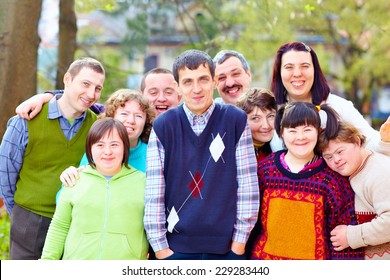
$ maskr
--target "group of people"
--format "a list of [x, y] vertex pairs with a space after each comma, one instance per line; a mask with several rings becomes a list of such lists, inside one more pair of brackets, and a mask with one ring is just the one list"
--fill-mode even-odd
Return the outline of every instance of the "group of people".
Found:
[[[104, 83], [105, 71], [100, 62], [91, 58], [81, 58], [72, 63], [64, 77], [64, 90], [35, 95], [17, 108], [18, 115], [10, 119], [0, 147], [0, 180], [1, 194], [11, 218], [10, 259], [186, 259], [194, 260], [295, 259], [390, 259], [390, 189], [385, 186], [390, 177], [386, 171], [390, 161], [390, 118], [382, 125], [380, 132], [373, 129], [350, 102], [331, 93], [314, 49], [301, 42], [292, 42], [280, 46], [275, 58], [270, 89], [251, 87], [251, 73], [249, 65], [242, 54], [231, 50], [222, 50], [213, 59], [205, 52], [198, 50], [186, 50], [175, 59], [172, 70], [157, 68], [145, 74], [139, 90], [121, 89], [113, 93], [103, 105], [97, 103]], [[213, 101], [214, 88], [221, 97]]]

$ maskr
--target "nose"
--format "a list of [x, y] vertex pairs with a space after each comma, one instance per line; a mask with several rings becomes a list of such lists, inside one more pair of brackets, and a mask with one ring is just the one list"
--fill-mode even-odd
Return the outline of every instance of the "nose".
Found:
[[164, 92], [160, 91], [162, 92], [159, 92], [157, 99], [158, 101], [163, 102], [167, 100], [165, 96]]
[[265, 128], [270, 128], [271, 126], [268, 120], [266, 119], [262, 119], [261, 122], [260, 127]]
[[197, 82], [195, 82], [193, 88], [193, 92], [195, 93], [199, 93], [201, 91], [201, 87], [199, 83]]
[[293, 76], [300, 76], [301, 74], [301, 69], [300, 71], [299, 67], [294, 67]]
[[333, 157], [334, 162], [337, 163], [341, 160], [341, 158], [338, 154], [334, 154]]
[[229, 87], [234, 85], [235, 84], [235, 80], [233, 79], [231, 75], [228, 75], [226, 78], [226, 80], [225, 85]]
[[127, 121], [132, 124], [135, 123], [135, 116], [133, 114], [129, 114], [127, 118], [126, 117], [126, 121]]
[[303, 132], [299, 131], [297, 131], [297, 136], [296, 134], [297, 139], [304, 139], [305, 137]]
[[87, 91], [87, 95], [90, 100], [95, 100], [96, 96], [95, 93], [95, 89], [94, 87], [90, 87]]
[[106, 145], [104, 149], [104, 152], [106, 155], [111, 154], [112, 150], [111, 152], [111, 148], [110, 145]]

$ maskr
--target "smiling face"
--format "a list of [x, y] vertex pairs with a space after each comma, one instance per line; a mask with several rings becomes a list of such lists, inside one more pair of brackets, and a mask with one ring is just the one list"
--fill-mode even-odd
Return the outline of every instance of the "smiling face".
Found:
[[178, 71], [179, 81], [179, 87], [182, 93], [184, 101], [188, 108], [195, 114], [201, 114], [205, 112], [211, 105], [213, 101], [213, 89], [215, 88], [215, 84], [211, 75], [210, 70], [208, 65], [200, 65], [197, 69], [193, 70], [189, 69], [186, 67]]
[[122, 166], [122, 162], [124, 155], [124, 145], [119, 135], [118, 131], [115, 128], [111, 131], [107, 131], [99, 140], [91, 146], [91, 150], [92, 158], [96, 166], [96, 170], [100, 173], [105, 176], [112, 176], [116, 174], [121, 170]]
[[328, 145], [323, 151], [323, 157], [330, 168], [335, 171], [344, 176], [349, 176], [356, 172], [360, 166], [363, 160], [361, 147], [356, 143], [352, 143], [342, 142], [338, 140], [330, 140]]
[[314, 69], [312, 60], [310, 52], [304, 51], [292, 51], [287, 52], [283, 54], [281, 61], [281, 76], [283, 84], [288, 94], [288, 102], [301, 101], [312, 102], [311, 89], [313, 85], [314, 79]]
[[90, 68], [86, 67], [83, 67], [78, 74], [73, 77], [68, 71], [64, 76], [64, 94], [59, 100], [60, 107], [63, 112], [69, 116], [65, 117], [75, 117], [79, 116], [83, 113], [100, 98], [105, 78], [104, 74], [96, 72]]
[[258, 107], [255, 107], [247, 116], [254, 144], [258, 144], [260, 145], [269, 142], [273, 138], [274, 132], [274, 125], [276, 110], [262, 110]]
[[293, 128], [289, 128], [287, 127], [283, 129], [282, 133], [282, 137], [290, 155], [296, 159], [303, 160], [307, 162], [313, 158], [314, 154], [314, 149], [317, 143], [318, 137], [318, 130], [314, 126], [310, 125], [303, 125]]
[[177, 82], [174, 79], [173, 75], [168, 73], [156, 73], [154, 74], [150, 74], [146, 77], [144, 82], [145, 86], [143, 93], [155, 107], [157, 115], [161, 114], [171, 108], [175, 107], [179, 105], [181, 99], [181, 95], [179, 94]]
[[238, 57], [232, 56], [222, 63], [217, 65], [216, 63], [215, 74], [217, 81], [217, 89], [219, 94], [226, 104], [231, 104], [235, 105], [238, 99], [243, 93], [249, 89], [251, 81], [251, 74], [249, 70], [245, 71], [241, 62]]
[[139, 104], [136, 100], [127, 101], [123, 107], [118, 107], [115, 113], [114, 118], [122, 122], [126, 129], [129, 137], [130, 143], [130, 147], [134, 147], [138, 144], [138, 140], [143, 131], [146, 121], [146, 114], [141, 108]]

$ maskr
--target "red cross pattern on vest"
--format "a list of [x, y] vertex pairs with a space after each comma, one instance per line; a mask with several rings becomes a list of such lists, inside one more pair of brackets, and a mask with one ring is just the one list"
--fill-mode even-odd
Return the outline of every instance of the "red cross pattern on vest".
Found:
[[180, 221], [179, 213], [182, 208], [186, 203], [191, 196], [196, 200], [198, 196], [203, 199], [201, 191], [204, 185], [203, 177], [212, 158], [216, 163], [220, 159], [225, 163], [224, 158], [223, 160], [222, 154], [225, 149], [225, 146], [223, 142], [223, 139], [226, 134], [225, 132], [221, 138], [219, 132], [216, 137], [212, 135], [213, 139], [209, 147], [210, 154], [211, 154], [208, 160], [205, 168], [202, 175], [199, 170], [195, 172], [194, 176], [190, 170], [189, 172], [192, 179], [188, 186], [191, 192], [177, 211], [173, 205], [170, 212], [167, 218], [168, 226], [168, 230], [171, 234], [175, 225]]

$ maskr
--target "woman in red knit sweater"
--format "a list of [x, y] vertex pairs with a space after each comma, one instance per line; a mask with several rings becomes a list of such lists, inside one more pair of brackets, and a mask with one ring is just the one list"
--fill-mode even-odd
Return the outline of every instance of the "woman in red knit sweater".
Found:
[[327, 129], [330, 133], [337, 128], [338, 119], [336, 114], [327, 104], [320, 107], [307, 102], [295, 102], [280, 108], [276, 114], [275, 123], [275, 129], [284, 142], [287, 149], [274, 153], [260, 162], [258, 170], [259, 184], [261, 196], [261, 207], [259, 215], [262, 227], [252, 252], [252, 259], [363, 259], [362, 249], [354, 250], [350, 248], [342, 251], [335, 251], [330, 240], [330, 231], [342, 221], [343, 224], [357, 224], [354, 209], [354, 194], [347, 178], [340, 175], [329, 168], [316, 150], [321, 124], [320, 114], [327, 117], [326, 123]]

